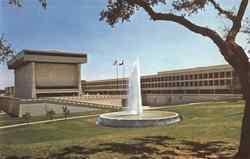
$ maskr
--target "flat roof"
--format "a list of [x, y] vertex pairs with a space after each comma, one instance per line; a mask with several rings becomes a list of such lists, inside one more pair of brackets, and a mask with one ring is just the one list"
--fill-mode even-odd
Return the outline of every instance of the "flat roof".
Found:
[[69, 63], [73, 64], [86, 63], [87, 61], [87, 54], [85, 53], [76, 52], [72, 52], [60, 50], [38, 50], [28, 49], [24, 49], [9, 61], [8, 62], [8, 68], [10, 69], [14, 69], [23, 65], [30, 62], [47, 63]]
[[75, 57], [81, 57], [86, 58], [87, 56], [86, 54], [78, 52], [72, 52], [60, 50], [52, 50], [54, 49], [48, 50], [38, 50], [28, 49], [24, 49], [21, 51], [25, 53], [23, 54], [36, 55], [42, 55], [57, 56]]
[[231, 65], [227, 64], [223, 64], [219, 65], [212, 65], [208, 66], [196, 67], [191, 68], [177, 69], [162, 71], [161, 71], [156, 74], [160, 75], [169, 74], [184, 73], [194, 72], [205, 71], [213, 70], [213, 71], [225, 69], [233, 69]]
[[128, 78], [117, 78], [119, 79], [115, 78], [111, 78], [113, 79], [107, 79], [93, 80], [81, 80], [82, 83], [85, 83], [83, 82], [88, 83], [102, 82], [108, 82], [109, 80], [109, 82], [113, 81], [117, 82], [119, 80], [128, 80]]

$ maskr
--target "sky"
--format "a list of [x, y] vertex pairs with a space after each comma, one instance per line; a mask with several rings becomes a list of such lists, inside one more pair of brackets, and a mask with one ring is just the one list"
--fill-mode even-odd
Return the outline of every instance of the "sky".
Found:
[[[7, 0], [0, 0], [0, 35], [2, 32], [18, 53], [23, 49], [55, 49], [68, 51], [83, 52], [88, 55], [88, 63], [82, 66], [82, 79], [87, 80], [94, 80], [115, 78], [115, 69], [112, 64], [115, 59], [125, 59], [126, 75], [129, 71], [127, 66], [134, 62], [138, 57], [140, 59], [141, 71], [143, 75], [150, 74], [154, 74], [160, 71], [221, 64], [227, 63], [220, 54], [217, 48], [209, 39], [193, 33], [179, 25], [168, 22], [152, 22], [142, 9], [133, 17], [129, 23], [119, 23], [113, 29], [103, 21], [99, 21], [100, 11], [105, 8], [106, 0], [48, 0], [49, 4], [47, 10], [43, 10], [36, 0], [23, 0], [25, 6], [21, 8], [16, 8], [8, 5]], [[190, 18], [195, 22], [218, 30], [222, 30], [223, 25], [229, 23], [211, 12], [211, 7], [199, 16]], [[8, 70], [6, 65], [0, 65], [0, 89], [5, 87], [14, 85], [14, 78], [13, 71]], [[240, 0], [223, 0], [223, 4], [228, 7]], [[237, 40], [245, 45], [244, 37], [240, 36]], [[120, 77], [124, 76], [120, 67], [119, 72]], [[158, 10], [164, 10], [164, 8], [159, 7]]]

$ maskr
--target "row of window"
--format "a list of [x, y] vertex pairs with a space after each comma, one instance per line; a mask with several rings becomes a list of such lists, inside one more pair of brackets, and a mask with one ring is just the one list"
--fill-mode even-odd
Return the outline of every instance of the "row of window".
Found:
[[158, 77], [154, 78], [142, 79], [142, 82], [146, 82], [161, 81], [168, 81], [189, 80], [200, 79], [204, 79], [221, 78], [228, 78], [232, 77], [232, 72], [230, 71], [226, 71], [228, 72], [214, 72], [208, 73], [192, 74], [183, 75], [173, 76]]
[[230, 79], [226, 80], [214, 80], [198, 81], [194, 81], [178, 82], [162, 83], [146, 84], [142, 84], [142, 88], [147, 88], [164, 87], [188, 87], [205, 86], [226, 86], [224, 85], [231, 86], [232, 84], [232, 80], [228, 80]]
[[[149, 78], [142, 78], [141, 81], [142, 83], [147, 82], [153, 82], [170, 81], [188, 80], [209, 79], [218, 78], [231, 78], [232, 76], [232, 72], [230, 71], [226, 71], [228, 72], [213, 72], [209, 73], [191, 74], [185, 75], [171, 76], [167, 76], [157, 77], [157, 76]], [[107, 81], [93, 82], [88, 82], [84, 84], [88, 86], [95, 85], [117, 85], [126, 84], [129, 82], [126, 80], [115, 80], [111, 81]]]
[[115, 85], [122, 84], [126, 84], [129, 82], [126, 80], [112, 80], [114, 81], [109, 81], [95, 82], [87, 82], [84, 84], [88, 86], [95, 85], [93, 86], [100, 85]]
[[[230, 79], [226, 80], [215, 80], [197, 81], [193, 81], [177, 82], [161, 83], [157, 83], [141, 84], [142, 88], [156, 88], [173, 87], [189, 87], [206, 86], [223, 86], [227, 85], [228, 86], [232, 86], [232, 80], [228, 80]], [[114, 89], [123, 88], [127, 88], [127, 85], [105, 85], [107, 86], [93, 87], [86, 87], [87, 90], [94, 89]]]
[[[214, 90], [146, 90], [142, 91], [142, 94], [240, 94], [241, 92], [240, 90], [236, 90], [222, 89], [216, 89]], [[93, 94], [98, 95], [96, 94], [103, 95], [126, 95], [127, 93], [127, 91], [97, 91], [93, 92], [84, 92], [88, 94]]]

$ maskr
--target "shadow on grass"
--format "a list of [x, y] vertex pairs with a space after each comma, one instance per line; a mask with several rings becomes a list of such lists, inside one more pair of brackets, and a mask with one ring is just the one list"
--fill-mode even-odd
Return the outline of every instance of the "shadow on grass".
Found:
[[[196, 141], [180, 140], [166, 136], [148, 136], [141, 138], [135, 138], [131, 140], [127, 143], [120, 143], [116, 142], [104, 143], [97, 145], [96, 148], [91, 148], [85, 147], [78, 145], [66, 147], [59, 152], [55, 153], [43, 158], [38, 158], [41, 159], [83, 159], [88, 158], [92, 155], [99, 153], [111, 154], [115, 153], [126, 156], [126, 158], [133, 159], [151, 159], [156, 158], [167, 159], [171, 159], [180, 157], [185, 158], [213, 158], [230, 159], [236, 151], [236, 147], [225, 142], [221, 141], [215, 141], [203, 143], [197, 142]], [[10, 156], [5, 159], [26, 159], [37, 158], [34, 156], [26, 156], [20, 157], [14, 156]]]

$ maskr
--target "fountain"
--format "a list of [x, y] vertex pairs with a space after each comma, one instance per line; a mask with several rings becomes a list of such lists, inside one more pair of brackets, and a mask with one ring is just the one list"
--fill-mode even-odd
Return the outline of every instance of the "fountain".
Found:
[[128, 92], [128, 101], [127, 110], [128, 114], [140, 115], [143, 114], [143, 110], [141, 92], [141, 87], [139, 63], [139, 59], [136, 59], [138, 60], [134, 63], [132, 71], [130, 75], [129, 81]]
[[128, 96], [127, 102], [127, 106], [125, 111], [116, 112], [101, 114], [97, 119], [96, 124], [98, 125], [114, 127], [141, 127], [156, 126], [167, 125], [181, 121], [180, 120], [180, 118], [178, 114], [173, 112], [162, 111], [148, 110], [143, 111], [142, 99], [141, 94], [141, 89], [139, 59], [137, 59], [132, 68], [132, 70], [129, 77]]

